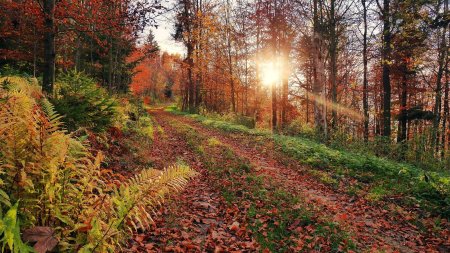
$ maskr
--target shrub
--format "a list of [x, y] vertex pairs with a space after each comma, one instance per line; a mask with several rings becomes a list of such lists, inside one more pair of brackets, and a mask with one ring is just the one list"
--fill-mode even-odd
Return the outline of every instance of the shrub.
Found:
[[59, 76], [55, 85], [55, 92], [54, 97], [51, 101], [55, 106], [56, 111], [60, 114], [64, 116], [63, 120], [66, 128], [70, 131], [74, 131], [81, 127], [86, 127], [98, 132], [104, 130], [112, 125], [116, 114], [116, 104], [115, 100], [111, 98], [103, 88], [98, 86], [93, 79], [80, 72], [71, 71]]
[[287, 134], [295, 136], [299, 136], [307, 138], [315, 139], [317, 138], [317, 134], [314, 128], [311, 124], [302, 122], [301, 119], [298, 119], [294, 120], [287, 126], [285, 130], [286, 134]]
[[215, 119], [220, 121], [224, 121], [244, 126], [251, 129], [255, 128], [256, 124], [256, 120], [252, 117], [231, 113], [221, 114], [213, 112], [206, 112], [202, 114], [209, 118]]
[[115, 175], [100, 168], [102, 153], [93, 156], [81, 142], [61, 130], [60, 116], [54, 111], [53, 107], [45, 98], [36, 82], [32, 83], [20, 77], [0, 80], [3, 85], [0, 89], [0, 239], [4, 249], [14, 252], [29, 252], [33, 250], [23, 242], [35, 243], [34, 248], [40, 252], [52, 251], [77, 252], [117, 252], [131, 229], [146, 228], [151, 221], [150, 214], [167, 194], [180, 189], [195, 173], [186, 166], [176, 166], [163, 171], [153, 170], [145, 170], [128, 180], [112, 181]]

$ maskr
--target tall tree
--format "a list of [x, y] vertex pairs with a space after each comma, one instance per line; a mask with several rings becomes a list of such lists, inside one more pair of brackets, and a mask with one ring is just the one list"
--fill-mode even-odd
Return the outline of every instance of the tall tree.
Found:
[[[438, 49], [438, 69], [436, 77], [435, 101], [433, 113], [434, 113], [433, 127], [432, 134], [433, 132], [432, 141], [432, 146], [438, 149], [439, 137], [439, 126], [441, 121], [442, 103], [442, 93], [443, 88], [442, 86], [445, 69], [447, 63], [446, 61], [448, 53], [447, 36], [447, 25], [442, 25], [442, 28], [438, 27], [439, 31], [438, 32], [439, 36], [438, 37], [439, 42]], [[444, 5], [444, 11], [442, 15], [445, 17], [447, 15], [448, 7], [448, 1], [438, 1], [436, 8], [438, 14], [441, 7]]]
[[363, 9], [363, 103], [364, 125], [364, 132], [363, 134], [365, 142], [368, 142], [369, 138], [369, 114], [368, 91], [368, 22], [367, 17], [368, 5], [366, 0], [361, 0], [362, 5]]
[[390, 77], [391, 67], [391, 23], [390, 0], [383, 0], [383, 6], [381, 7], [377, 0], [379, 8], [380, 6], [383, 23], [382, 38], [382, 72], [383, 94], [383, 130], [382, 135], [386, 137], [390, 138], [391, 134], [391, 81]]
[[324, 73], [324, 60], [325, 62], [323, 51], [323, 29], [322, 12], [322, 8], [321, 1], [317, 0], [313, 0], [313, 34], [312, 38], [313, 52], [313, 82], [314, 104], [314, 112], [315, 126], [318, 131], [324, 134], [324, 137], [327, 138], [327, 125], [325, 108]]

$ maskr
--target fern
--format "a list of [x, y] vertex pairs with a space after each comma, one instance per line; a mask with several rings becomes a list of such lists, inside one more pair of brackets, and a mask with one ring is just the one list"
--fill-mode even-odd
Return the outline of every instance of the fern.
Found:
[[[42, 230], [52, 232], [44, 238], [56, 243], [59, 251], [73, 252], [79, 250], [89, 252], [115, 252], [125, 240], [128, 231], [149, 227], [156, 207], [162, 203], [165, 196], [172, 192], [180, 190], [195, 173], [186, 166], [176, 166], [163, 171], [153, 170], [145, 170], [118, 187], [106, 184], [100, 172], [100, 165], [103, 158], [101, 152], [94, 157], [83, 144], [69, 135], [62, 128], [61, 118], [56, 112], [52, 104], [45, 98], [36, 82], [19, 78], [0, 78], [4, 85], [0, 89], [0, 244], [13, 252], [30, 252], [31, 248], [21, 241], [19, 224], [30, 232]], [[2, 210], [8, 210], [2, 219]], [[34, 240], [38, 244], [42, 246], [42, 241]]]
[[24, 243], [21, 238], [20, 233], [20, 224], [17, 213], [18, 207], [18, 203], [17, 203], [9, 209], [6, 213], [3, 219], [0, 219], [0, 235], [4, 234], [3, 237], [0, 241], [2, 244], [2, 249], [5, 249], [6, 245], [14, 253], [24, 253], [33, 252], [33, 249]]
[[151, 169], [145, 170], [140, 173], [123, 184], [119, 187], [114, 189], [114, 193], [108, 197], [103, 206], [104, 212], [93, 218], [93, 228], [88, 235], [88, 242], [83, 249], [87, 250], [103, 252], [120, 246], [123, 239], [128, 234], [140, 228], [145, 229], [149, 227], [153, 222], [152, 213], [156, 213], [156, 208], [162, 204], [167, 194], [180, 190], [185, 186], [189, 179], [197, 174], [187, 166], [181, 165], [177, 165], [169, 168], [163, 171]]

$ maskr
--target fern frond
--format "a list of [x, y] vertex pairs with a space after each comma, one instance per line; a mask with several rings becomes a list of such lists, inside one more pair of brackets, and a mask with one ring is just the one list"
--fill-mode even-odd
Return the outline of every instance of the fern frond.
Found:
[[63, 117], [57, 113], [53, 104], [51, 104], [49, 100], [45, 98], [43, 98], [42, 100], [41, 98], [40, 104], [42, 108], [49, 120], [50, 125], [55, 129], [59, 129], [61, 128], [62, 124], [61, 120]]
[[[102, 237], [95, 240], [101, 240], [97, 244], [107, 245], [116, 244], [120, 247], [120, 243], [116, 236], [124, 231], [134, 231], [140, 228], [147, 228], [154, 223], [151, 213], [155, 214], [157, 209], [163, 202], [165, 197], [169, 194], [179, 191], [187, 184], [189, 179], [197, 175], [197, 172], [185, 165], [177, 165], [168, 168], [162, 171], [153, 169], [144, 170], [130, 179], [119, 187], [114, 190], [114, 192], [105, 203], [104, 210], [108, 210], [103, 218], [104, 233]], [[110, 221], [114, 222], [106, 222], [106, 220]]]

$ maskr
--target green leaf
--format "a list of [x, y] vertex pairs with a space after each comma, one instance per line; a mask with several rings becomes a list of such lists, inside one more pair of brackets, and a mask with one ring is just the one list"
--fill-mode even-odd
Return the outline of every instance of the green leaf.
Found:
[[0, 203], [1, 203], [7, 206], [7, 207], [11, 207], [11, 203], [9, 197], [7, 193], [0, 189]]
[[9, 248], [9, 249], [13, 249], [14, 245], [14, 230], [16, 226], [17, 219], [17, 215], [18, 203], [16, 203], [13, 207], [8, 210], [3, 220], [4, 228], [4, 235], [2, 240], [4, 243], [3, 247], [7, 244]]

